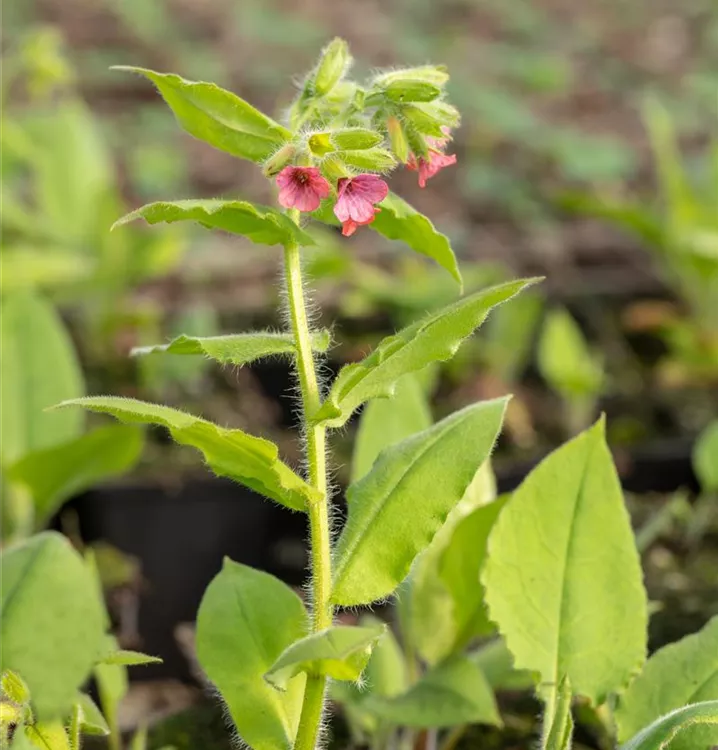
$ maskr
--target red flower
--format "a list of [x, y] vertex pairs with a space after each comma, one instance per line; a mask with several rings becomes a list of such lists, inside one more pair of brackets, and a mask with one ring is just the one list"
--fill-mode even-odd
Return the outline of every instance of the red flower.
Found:
[[408, 168], [419, 172], [419, 186], [423, 189], [426, 185], [426, 181], [437, 174], [440, 170], [451, 165], [455, 164], [457, 159], [456, 155], [446, 155], [443, 151], [450, 139], [450, 130], [444, 126], [445, 137], [438, 139], [427, 137], [427, 142], [429, 146], [429, 151], [427, 157], [421, 157], [417, 158], [414, 154], [411, 154], [407, 163]]
[[316, 167], [287, 166], [276, 176], [276, 182], [280, 189], [278, 200], [281, 205], [286, 208], [295, 208], [300, 211], [309, 212], [316, 210], [320, 205], [322, 199], [328, 197], [331, 191], [331, 186]]
[[342, 223], [342, 232], [343, 236], [349, 236], [355, 232], [358, 226], [367, 225], [373, 221], [376, 213], [381, 210], [374, 205], [385, 199], [389, 191], [387, 183], [377, 176], [370, 174], [361, 174], [351, 178], [340, 178], [338, 182], [338, 198], [334, 208], [334, 214]]

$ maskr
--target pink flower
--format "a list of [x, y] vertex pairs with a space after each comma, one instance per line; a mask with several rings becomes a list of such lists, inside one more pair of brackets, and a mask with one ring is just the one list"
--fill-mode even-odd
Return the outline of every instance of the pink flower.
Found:
[[429, 152], [427, 157], [421, 157], [417, 158], [414, 154], [411, 154], [407, 163], [407, 167], [412, 170], [418, 171], [419, 175], [419, 186], [423, 189], [426, 185], [426, 181], [437, 174], [440, 170], [451, 165], [455, 164], [457, 159], [456, 155], [446, 155], [443, 150], [450, 140], [450, 128], [442, 127], [445, 137], [439, 139], [435, 138], [427, 137], [426, 140], [429, 146]]
[[278, 198], [280, 205], [286, 208], [295, 208], [300, 211], [309, 212], [316, 210], [320, 205], [322, 199], [328, 197], [331, 191], [331, 186], [316, 167], [287, 166], [277, 175], [276, 182], [280, 189]]
[[373, 221], [376, 213], [381, 210], [374, 205], [385, 199], [389, 191], [387, 183], [376, 175], [368, 174], [361, 174], [351, 178], [340, 178], [338, 182], [338, 198], [334, 208], [334, 214], [342, 223], [342, 235], [351, 236], [356, 230], [358, 226], [367, 225]]

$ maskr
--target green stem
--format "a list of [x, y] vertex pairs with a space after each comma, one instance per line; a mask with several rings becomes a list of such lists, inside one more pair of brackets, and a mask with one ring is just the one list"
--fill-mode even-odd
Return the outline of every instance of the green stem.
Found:
[[80, 750], [80, 706], [76, 703], [73, 707], [70, 724], [68, 730], [68, 735], [69, 745], [71, 750]]
[[[312, 420], [321, 404], [302, 281], [300, 250], [298, 244], [290, 243], [285, 247], [284, 258], [289, 314], [297, 352], [296, 361], [302, 401], [305, 435], [305, 445], [309, 483], [321, 493], [321, 499], [308, 507], [310, 527], [312, 583], [312, 632], [318, 632], [331, 626], [333, 619], [333, 607], [330, 601], [331, 575], [331, 554], [326, 471], [326, 437], [324, 427], [312, 424]], [[294, 750], [315, 750], [323, 711], [326, 680], [324, 676], [308, 675], [304, 699]], [[298, 212], [292, 210], [287, 213], [293, 221], [298, 222]]]

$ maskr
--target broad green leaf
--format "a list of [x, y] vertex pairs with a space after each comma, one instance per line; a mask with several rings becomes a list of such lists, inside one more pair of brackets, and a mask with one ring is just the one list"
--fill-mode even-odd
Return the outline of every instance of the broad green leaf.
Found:
[[139, 458], [144, 442], [142, 431], [136, 427], [124, 425], [109, 425], [95, 430], [71, 441], [49, 448], [32, 452], [10, 467], [6, 474], [9, 480], [22, 484], [31, 493], [35, 509], [35, 522], [37, 527], [43, 527], [64, 501], [102, 481], [121, 474], [133, 467]]
[[432, 422], [429, 405], [420, 380], [413, 372], [402, 377], [396, 384], [393, 395], [386, 399], [377, 399], [369, 402], [363, 411], [355, 442], [352, 463], [351, 481], [356, 482], [369, 471], [382, 450], [429, 427]]
[[622, 689], [639, 670], [646, 654], [647, 603], [639, 560], [620, 485], [604, 435], [604, 424], [603, 420], [552, 453], [534, 469], [512, 495], [491, 533], [487, 559], [482, 577], [490, 617], [497, 625], [515, 658], [516, 668], [538, 672], [550, 702], [563, 676], [569, 677], [574, 694], [587, 696], [596, 705], [603, 703], [609, 693]]
[[[664, 647], [651, 656], [641, 673], [631, 684], [621, 699], [615, 714], [618, 727], [618, 739], [623, 742], [638, 734], [640, 730], [675, 709], [691, 704], [709, 701], [718, 701], [718, 615], [700, 631]], [[705, 750], [718, 742], [718, 725], [686, 729], [671, 743], [671, 750]]]
[[[409, 685], [409, 679], [406, 661], [401, 648], [391, 629], [387, 628], [384, 634], [375, 645], [364, 672], [365, 691], [373, 695], [391, 697], [405, 692]], [[371, 616], [365, 616], [360, 621], [363, 626], [375, 626], [383, 625], [380, 620]]]
[[552, 722], [545, 743], [545, 750], [572, 750], [573, 721], [571, 710], [572, 695], [569, 678], [563, 677], [559, 685], [557, 699]]
[[225, 429], [202, 419], [168, 407], [120, 397], [88, 397], [62, 402], [61, 407], [79, 406], [98, 412], [109, 414], [124, 422], [162, 425], [167, 428], [172, 436], [178, 443], [194, 447], [202, 452], [209, 467], [218, 475], [233, 479], [293, 510], [305, 510], [306, 502], [316, 498], [316, 492], [278, 458], [278, 449], [273, 443], [237, 430]]
[[270, 575], [225, 559], [223, 569], [210, 584], [200, 606], [197, 623], [197, 654], [201, 666], [220, 692], [242, 740], [255, 750], [289, 750], [294, 744], [304, 694], [305, 676], [300, 674], [288, 682], [286, 691], [280, 691], [268, 684], [264, 676], [289, 646], [306, 635], [309, 626], [307, 614], [299, 597], [286, 585]]
[[[677, 746], [676, 739], [680, 740], [685, 730], [694, 731], [700, 727], [713, 729], [718, 727], [718, 701], [707, 701], [677, 709], [657, 720], [629, 741], [621, 746], [619, 750], [672, 750]], [[704, 748], [692, 745], [690, 750], [704, 750]]]
[[27, 293], [4, 298], [0, 312], [0, 375], [1, 427], [2, 437], [0, 452], [3, 464], [8, 465], [32, 451], [46, 448], [76, 437], [81, 433], [84, 419], [80, 413], [49, 413], [43, 410], [61, 400], [81, 396], [84, 391], [82, 375], [70, 338], [57, 314], [49, 303], [39, 297]]
[[503, 638], [499, 637], [481, 646], [477, 651], [470, 654], [469, 658], [479, 667], [494, 691], [505, 690], [526, 690], [534, 687], [535, 682], [532, 673], [515, 669], [513, 657]]
[[272, 685], [282, 690], [286, 689], [289, 680], [301, 672], [311, 675], [325, 675], [335, 680], [354, 681], [359, 679], [371, 655], [374, 644], [379, 640], [386, 630], [385, 626], [372, 626], [366, 627], [337, 625], [317, 633], [310, 634], [287, 647], [268, 671], [264, 678]]
[[463, 340], [484, 322], [492, 308], [510, 299], [538, 279], [526, 279], [498, 285], [465, 297], [411, 325], [392, 336], [383, 339], [374, 351], [362, 361], [343, 367], [333, 384], [326, 400], [314, 419], [318, 422], [325, 422], [331, 427], [342, 426], [358, 406], [373, 398], [391, 396], [396, 384], [403, 375], [420, 370], [434, 362], [446, 361], [455, 354]]
[[104, 606], [98, 595], [91, 573], [80, 556], [60, 534], [45, 531], [23, 543], [3, 550], [0, 564], [2, 577], [1, 636], [0, 670], [10, 669], [21, 676], [30, 691], [34, 708], [41, 719], [63, 716], [69, 709], [80, 686], [88, 676], [104, 642]]
[[[203, 355], [221, 363], [241, 366], [268, 356], [290, 354], [295, 353], [294, 337], [289, 334], [282, 334], [267, 332], [201, 337], [180, 335], [167, 344], [135, 348], [131, 351], [133, 356], [157, 353], [164, 353], [184, 355]], [[327, 330], [313, 334], [312, 341], [314, 350], [320, 352], [326, 351], [332, 338]]]
[[120, 649], [113, 651], [102, 657], [99, 663], [111, 665], [132, 666], [155, 664], [163, 663], [161, 658], [145, 654], [141, 652]]
[[52, 721], [42, 721], [24, 727], [24, 733], [30, 743], [41, 750], [71, 750], [69, 739], [61, 720], [54, 720]]
[[97, 706], [89, 695], [81, 693], [77, 696], [76, 705], [78, 709], [80, 729], [83, 734], [93, 735], [106, 736], [111, 732], [105, 719]]
[[364, 704], [378, 717], [396, 724], [416, 728], [441, 728], [466, 723], [476, 723], [500, 725], [501, 721], [492, 691], [481, 672], [470, 660], [462, 656], [456, 656], [429, 670], [405, 693], [392, 697], [370, 696]]
[[714, 420], [699, 436], [693, 450], [693, 465], [702, 490], [706, 492], [718, 491], [718, 420]]
[[141, 207], [121, 218], [114, 224], [113, 228], [124, 225], [142, 217], [149, 225], [160, 223], [172, 223], [180, 221], [194, 221], [206, 228], [217, 229], [244, 236], [256, 243], [268, 245], [283, 245], [294, 243], [304, 246], [316, 244], [314, 239], [300, 228], [286, 216], [273, 208], [237, 200], [205, 199], [192, 199], [169, 202], [155, 202]]
[[290, 132], [234, 94], [211, 83], [189, 81], [173, 74], [164, 74], [138, 67], [117, 66], [113, 69], [137, 73], [146, 77], [154, 83], [184, 129], [193, 136], [237, 157], [256, 162], [264, 161], [279, 147], [292, 137]]
[[339, 605], [365, 604], [390, 595], [406, 576], [415, 558], [431, 541], [453, 508], [461, 499], [479, 467], [489, 456], [501, 427], [507, 399], [503, 398], [472, 405], [454, 414], [421, 433], [383, 451], [369, 473], [347, 490], [348, 520], [336, 546], [332, 600]]
[[578, 398], [595, 396], [601, 391], [604, 379], [604, 373], [602, 365], [596, 354], [589, 347], [578, 325], [568, 312], [562, 309], [555, 309], [548, 313], [540, 336], [538, 350], [538, 364], [542, 376], [553, 389], [568, 398]]
[[380, 211], [377, 215], [369, 227], [391, 240], [399, 240], [404, 242], [413, 250], [434, 260], [452, 275], [461, 287], [462, 279], [456, 258], [446, 235], [437, 231], [430, 220], [397, 195], [390, 193], [380, 205]]

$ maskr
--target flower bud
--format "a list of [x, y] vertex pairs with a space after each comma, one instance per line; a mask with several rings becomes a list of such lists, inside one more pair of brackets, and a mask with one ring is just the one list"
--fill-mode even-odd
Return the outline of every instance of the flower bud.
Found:
[[345, 164], [339, 156], [337, 151], [322, 159], [320, 167], [322, 174], [330, 183], [335, 183], [341, 178], [351, 176], [350, 172]]
[[421, 133], [437, 138], [445, 137], [441, 127], [454, 128], [458, 126], [460, 119], [458, 111], [453, 107], [443, 102], [432, 102], [430, 103], [416, 103], [404, 106], [402, 110], [403, 116]]
[[374, 131], [362, 128], [344, 128], [331, 133], [331, 142], [339, 149], [367, 149], [376, 146], [382, 142], [383, 138], [381, 134]]
[[324, 97], [342, 78], [351, 61], [348, 45], [343, 39], [337, 37], [325, 47], [319, 60], [314, 78], [314, 87], [316, 95]]
[[328, 132], [321, 132], [319, 133], [314, 133], [309, 137], [307, 142], [312, 153], [319, 156], [323, 156], [336, 150], [335, 146], [332, 144], [331, 137], [332, 134]]
[[0, 686], [0, 691], [7, 700], [18, 706], [22, 706], [29, 703], [31, 697], [29, 689], [21, 678], [14, 671], [8, 670], [2, 674]]
[[390, 82], [383, 87], [384, 95], [393, 102], [430, 102], [439, 97], [441, 93], [441, 89], [437, 86], [428, 82], [415, 79], [405, 79]]
[[291, 143], [287, 143], [266, 160], [263, 166], [263, 172], [265, 176], [270, 177], [277, 174], [286, 166], [292, 162], [297, 152], [296, 146]]
[[444, 86], [449, 79], [449, 75], [445, 66], [440, 65], [436, 66], [431, 65], [427, 65], [385, 72], [378, 75], [372, 80], [375, 85], [384, 86], [392, 82], [406, 80], [417, 80], [426, 82], [440, 87]]
[[400, 122], [396, 117], [390, 116], [387, 120], [386, 124], [392, 149], [397, 159], [403, 163], [407, 163], [409, 156], [409, 146], [402, 126]]
[[380, 148], [372, 148], [361, 150], [348, 150], [338, 152], [338, 156], [347, 164], [352, 167], [365, 171], [380, 172], [385, 172], [391, 169], [396, 165], [396, 161], [390, 151]]
[[427, 157], [429, 153], [429, 147], [424, 136], [420, 133], [417, 130], [409, 121], [404, 123], [404, 130], [409, 146], [410, 151], [417, 157]]

